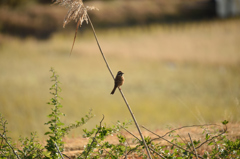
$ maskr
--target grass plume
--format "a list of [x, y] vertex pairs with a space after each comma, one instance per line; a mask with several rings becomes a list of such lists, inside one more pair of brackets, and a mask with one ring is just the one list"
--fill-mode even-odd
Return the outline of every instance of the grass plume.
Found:
[[88, 24], [88, 16], [87, 11], [90, 10], [97, 10], [99, 9], [93, 6], [87, 6], [85, 7], [82, 1], [83, 0], [57, 0], [53, 3], [58, 5], [63, 6], [69, 9], [67, 15], [65, 17], [63, 24], [63, 28], [65, 28], [66, 24], [67, 24], [71, 21], [74, 20], [77, 24], [74, 38], [70, 54], [71, 55], [74, 45], [77, 33], [79, 27], [81, 27], [84, 21]]

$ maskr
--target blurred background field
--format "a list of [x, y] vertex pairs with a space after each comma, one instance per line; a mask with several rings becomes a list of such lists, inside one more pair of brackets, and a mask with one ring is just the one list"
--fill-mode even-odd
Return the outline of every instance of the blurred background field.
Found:
[[[122, 88], [139, 123], [152, 128], [163, 128], [169, 125], [203, 124], [220, 122], [226, 119], [234, 123], [239, 123], [240, 107], [240, 21], [239, 17], [224, 19], [214, 18], [212, 12], [207, 9], [210, 16], [197, 14], [191, 18], [187, 16], [178, 14], [174, 9], [176, 4], [171, 1], [165, 6], [174, 7], [162, 13], [153, 13], [158, 16], [142, 20], [138, 14], [127, 13], [133, 16], [130, 20], [123, 17], [114, 18], [114, 22], [110, 22], [111, 18], [103, 16], [107, 14], [119, 16], [114, 10], [114, 5], [118, 10], [122, 2], [116, 1], [106, 2], [92, 1], [87, 4], [97, 6], [100, 11], [93, 11], [92, 17], [93, 24], [96, 20], [96, 31], [104, 53], [114, 73], [120, 70], [124, 72], [126, 81]], [[52, 66], [60, 76], [62, 90], [60, 94], [63, 98], [63, 111], [67, 116], [63, 118], [64, 122], [69, 123], [79, 120], [92, 108], [96, 117], [89, 122], [87, 128], [98, 124], [104, 113], [106, 125], [110, 125], [118, 120], [122, 121], [130, 119], [130, 115], [118, 91], [113, 96], [109, 94], [113, 87], [113, 82], [100, 54], [89, 25], [84, 24], [78, 33], [72, 54], [69, 58], [75, 30], [74, 22], [65, 29], [61, 29], [63, 19], [66, 12], [64, 8], [33, 2], [25, 6], [25, 2], [19, 6], [1, 5], [0, 10], [1, 14], [0, 53], [0, 113], [8, 119], [10, 135], [14, 137], [29, 135], [33, 131], [37, 131], [41, 138], [48, 127], [43, 124], [48, 121], [47, 115], [50, 111], [50, 106], [46, 104], [51, 97], [48, 90], [52, 84], [50, 80], [51, 73], [49, 71]], [[142, 13], [142, 17], [159, 6], [144, 1], [147, 11]], [[128, 7], [132, 10], [133, 5], [131, 1]], [[44, 15], [55, 20], [44, 19]], [[154, 1], [162, 5], [163, 1]], [[70, 135], [78, 136], [79, 132]], [[162, 11], [160, 7], [154, 11]], [[126, 15], [123, 9], [121, 15]], [[171, 22], [166, 20], [170, 16]], [[25, 21], [20, 18], [25, 16]]]

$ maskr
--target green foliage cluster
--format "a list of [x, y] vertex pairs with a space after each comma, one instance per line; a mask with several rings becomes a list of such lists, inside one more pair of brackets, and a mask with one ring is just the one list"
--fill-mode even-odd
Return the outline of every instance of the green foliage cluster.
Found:
[[[15, 158], [19, 159], [23, 158], [25, 159], [42, 158], [47, 159], [70, 158], [63, 154], [64, 150], [64, 146], [63, 137], [71, 131], [72, 129], [77, 128], [87, 123], [87, 121], [93, 117], [91, 111], [84, 117], [81, 120], [67, 126], [61, 121], [61, 117], [65, 115], [60, 110], [61, 107], [59, 94], [60, 90], [58, 76], [55, 71], [51, 69], [52, 74], [51, 78], [54, 83], [50, 89], [53, 96], [48, 104], [52, 106], [51, 112], [48, 116], [50, 120], [45, 124], [49, 126], [49, 130], [44, 134], [48, 136], [46, 147], [41, 145], [37, 138], [36, 132], [32, 133], [30, 138], [26, 138], [20, 137], [19, 142], [20, 140], [21, 145], [17, 147], [7, 135], [8, 131], [7, 126], [7, 121], [0, 113], [0, 158], [4, 159]], [[222, 123], [225, 127], [224, 131], [220, 133], [219, 132], [211, 133], [208, 129], [204, 128], [203, 134], [206, 138], [202, 141], [199, 139], [192, 141], [189, 133], [190, 141], [184, 140], [174, 131], [185, 127], [172, 130], [163, 136], [158, 136], [159, 138], [153, 139], [148, 136], [144, 138], [152, 154], [152, 158], [181, 159], [189, 158], [189, 159], [197, 157], [206, 159], [210, 157], [214, 159], [221, 158], [231, 159], [233, 158], [240, 159], [240, 142], [239, 138], [234, 141], [228, 139], [225, 134], [227, 131], [227, 127], [228, 121], [224, 120]], [[116, 159], [123, 157], [127, 158], [127, 156], [132, 155], [144, 158], [147, 158], [144, 148], [144, 145], [142, 141], [132, 134], [136, 139], [132, 141], [134, 146], [130, 146], [129, 142], [125, 136], [119, 130], [124, 129], [131, 134], [126, 128], [131, 122], [118, 123], [110, 127], [102, 124], [104, 117], [100, 122], [100, 125], [96, 125], [96, 128], [91, 130], [83, 129], [84, 137], [89, 138], [89, 142], [84, 148], [83, 152], [76, 157], [78, 159], [89, 158], [87, 159], [110, 158]], [[118, 143], [113, 144], [105, 140], [107, 136], [110, 136], [117, 133]], [[197, 150], [204, 145], [211, 149], [204, 149], [204, 154], [200, 154]], [[159, 140], [164, 140], [171, 144], [164, 146], [159, 142], [155, 142], [156, 139]], [[167, 135], [173, 138], [170, 142], [164, 138]]]
[[[123, 128], [127, 128], [127, 126], [132, 123], [130, 122], [123, 122], [122, 125], [119, 121], [116, 125], [113, 125], [113, 127], [109, 127], [103, 126], [101, 125], [104, 117], [100, 123], [100, 126], [97, 125], [96, 128], [89, 131], [87, 129], [83, 129], [84, 133], [85, 133], [84, 137], [89, 137], [90, 139], [84, 150], [80, 156], [78, 156], [78, 159], [89, 158], [89, 159], [96, 158], [103, 156], [106, 158], [116, 158], [116, 159], [123, 155], [128, 151], [130, 147], [126, 145], [126, 137], [120, 134], [119, 131]], [[119, 143], [117, 144], [112, 144], [105, 140], [107, 136], [115, 134], [115, 133], [119, 133], [117, 135]]]
[[[173, 131], [168, 132], [167, 135], [173, 137], [172, 141], [167, 141], [171, 144], [164, 146], [159, 142], [155, 143], [153, 138], [149, 137], [150, 136], [145, 137], [145, 141], [152, 153], [152, 158], [180, 159], [193, 158], [197, 156], [202, 159], [213, 158], [224, 158], [229, 159], [236, 158], [240, 158], [240, 142], [239, 138], [234, 141], [229, 140], [225, 135], [226, 130], [222, 133], [219, 134], [211, 133], [208, 129], [204, 128], [203, 134], [205, 135], [205, 139], [203, 141], [197, 140], [189, 141], [185, 141], [177, 134]], [[145, 154], [144, 145], [142, 141], [135, 136], [136, 140], [132, 140], [135, 146], [130, 146], [128, 142], [126, 137], [118, 132], [119, 130], [124, 129], [126, 130], [126, 126], [130, 123], [123, 123], [122, 126], [120, 122], [115, 127], [111, 128], [103, 126], [101, 126], [101, 121], [99, 126], [97, 128], [90, 131], [84, 130], [85, 136], [90, 138], [89, 142], [81, 155], [77, 157], [78, 159], [87, 158], [102, 158], [100, 157], [109, 158], [113, 158], [115, 159], [123, 157], [127, 158], [127, 156], [136, 156], [144, 158], [147, 158], [147, 155]], [[106, 137], [113, 134], [117, 132], [118, 144], [111, 144], [107, 141], [103, 141]], [[200, 154], [195, 151], [203, 146], [211, 148], [209, 149], [205, 148], [204, 154]], [[223, 123], [225, 126], [229, 122], [225, 121]]]
[[55, 71], [51, 68], [52, 75], [51, 78], [54, 83], [50, 88], [51, 92], [50, 92], [53, 96], [47, 104], [52, 105], [51, 112], [48, 116], [50, 120], [45, 124], [49, 126], [49, 130], [44, 134], [48, 136], [46, 147], [44, 147], [38, 142], [36, 133], [31, 133], [31, 138], [22, 138], [21, 136], [19, 140], [21, 144], [20, 148], [17, 148], [15, 144], [12, 144], [11, 138], [7, 136], [7, 120], [4, 119], [0, 113], [0, 156], [0, 157], [5, 159], [10, 158], [22, 158], [26, 159], [39, 158], [52, 159], [56, 159], [61, 157], [61, 153], [59, 153], [64, 151], [64, 146], [63, 137], [70, 132], [70, 130], [80, 127], [93, 117], [93, 115], [91, 111], [84, 117], [81, 118], [81, 121], [76, 121], [76, 123], [67, 126], [63, 126], [66, 125], [61, 121], [61, 117], [66, 114], [61, 113], [60, 108], [62, 108], [60, 101], [61, 97], [59, 96], [59, 92], [61, 92], [61, 88], [59, 86], [60, 83], [58, 79], [58, 76]]

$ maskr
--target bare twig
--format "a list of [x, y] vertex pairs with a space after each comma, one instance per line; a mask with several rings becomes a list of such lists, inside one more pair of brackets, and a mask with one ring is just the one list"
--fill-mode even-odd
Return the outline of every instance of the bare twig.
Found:
[[[175, 146], [183, 150], [185, 150], [185, 151], [195, 155], [194, 153], [176, 144], [172, 142], [157, 134], [143, 126], [142, 125], [143, 128], [155, 135], [162, 139]], [[198, 157], [203, 159], [204, 158], [198, 155]]]
[[69, 159], [72, 159], [66, 155], [66, 154], [62, 154]]
[[197, 151], [196, 150], [192, 140], [190, 134], [188, 133], [190, 140], [192, 144], [193, 148], [195, 152], [196, 159], [198, 159]]
[[182, 140], [183, 144], [184, 143], [187, 145], [185, 137], [183, 141], [183, 139], [178, 133], [178, 137]]
[[[145, 141], [141, 131], [138, 124], [136, 119], [126, 99], [121, 89], [119, 88], [118, 88], [125, 102], [126, 106], [127, 106], [130, 113], [134, 121], [140, 135], [142, 139], [142, 143], [143, 142], [149, 158], [152, 159], [151, 157], [150, 150], [149, 152], [148, 147]], [[88, 13], [87, 16], [93, 31], [97, 44], [101, 53], [107, 67], [113, 79], [114, 79], [114, 76], [103, 53], [97, 37], [95, 30], [89, 16], [88, 17]]]
[[[136, 136], [125, 128], [123, 126], [119, 125], [120, 126], [126, 131], [134, 137], [139, 141], [141, 142], [141, 140]], [[156, 151], [150, 147], [149, 148], [149, 149], [164, 159], [166, 158], [160, 154]]]
[[203, 145], [209, 141], [213, 140], [213, 139], [218, 137], [224, 134], [224, 132], [225, 134], [227, 130], [227, 126], [225, 124], [225, 128], [223, 132], [217, 135], [212, 137], [212, 138], [205, 141], [200, 145], [197, 147], [195, 148], [197, 149], [201, 147]]
[[54, 142], [55, 147], [57, 148], [58, 152], [60, 155], [62, 159], [64, 159], [56, 143]]
[[109, 154], [114, 158], [114, 155], [110, 152], [105, 149], [106, 148], [101, 148], [104, 146], [102, 145], [98, 145], [102, 147], [100, 148], [105, 151], [105, 152]]
[[[184, 126], [180, 127], [172, 130], [166, 133], [162, 136], [161, 137], [164, 137], [169, 134], [177, 130], [184, 129], [182, 128], [196, 127], [210, 126], [217, 125], [215, 124], [205, 124], [203, 125], [198, 125]], [[158, 137], [159, 138], [155, 138], [150, 141], [158, 140], [160, 138]]]
[[[135, 146], [137, 147], [132, 148], [128, 151], [126, 155], [132, 154], [130, 153], [133, 152], [138, 149], [139, 146]], [[124, 159], [128, 159], [126, 157], [128, 156], [125, 156]], [[140, 139], [140, 141], [141, 141], [141, 140]]]
[[180, 127], [172, 130], [168, 132], [164, 135], [161, 137], [165, 137], [166, 135], [175, 131], [178, 130], [185, 128], [192, 127], [199, 127], [208, 126], [217, 125], [215, 124], [206, 124], [202, 125], [198, 125], [184, 126]]

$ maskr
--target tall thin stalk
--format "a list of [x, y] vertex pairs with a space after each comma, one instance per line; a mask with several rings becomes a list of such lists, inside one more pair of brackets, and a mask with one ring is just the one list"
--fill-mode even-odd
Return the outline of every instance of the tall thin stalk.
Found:
[[[126, 105], [132, 117], [132, 119], [133, 119], [136, 126], [141, 137], [142, 141], [143, 142], [149, 158], [152, 159], [151, 156], [150, 152], [146, 143], [143, 136], [139, 126], [133, 112], [132, 111], [130, 106], [127, 101], [127, 100], [122, 91], [120, 88], [118, 88]], [[108, 64], [108, 63], [104, 55], [98, 40], [94, 27], [91, 21], [89, 15], [88, 17], [88, 13], [87, 15], [88, 19], [92, 28], [94, 35], [95, 38], [100, 51], [102, 56], [109, 71], [114, 81], [114, 76], [109, 65]]]
[[[64, 28], [66, 24], [72, 20], [75, 20], [77, 23], [75, 34], [72, 47], [70, 54], [71, 54], [75, 41], [77, 33], [78, 27], [82, 27], [81, 26], [84, 21], [86, 21], [86, 23], [90, 22], [95, 38], [101, 54], [110, 73], [113, 79], [114, 79], [114, 76], [106, 59], [104, 55], [98, 40], [94, 27], [87, 12], [89, 10], [98, 10], [96, 7], [92, 6], [87, 6], [85, 7], [82, 0], [74, 1], [76, 0], [55, 0], [54, 4], [58, 4], [65, 7], [69, 8], [68, 12], [64, 20], [63, 26]], [[133, 119], [141, 137], [147, 152], [149, 158], [151, 159], [151, 156], [147, 145], [142, 134], [135, 117], [122, 91], [119, 89], [120, 92], [124, 100]]]

